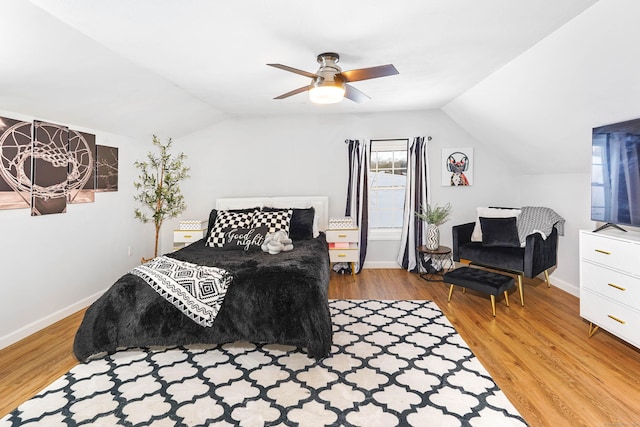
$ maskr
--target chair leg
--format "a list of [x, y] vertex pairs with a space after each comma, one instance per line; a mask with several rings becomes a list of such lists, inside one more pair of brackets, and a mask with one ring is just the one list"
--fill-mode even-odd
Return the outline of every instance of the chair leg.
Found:
[[508, 308], [510, 306], [509, 302], [508, 293], [507, 291], [504, 291], [505, 303]]
[[521, 306], [525, 307], [524, 306], [524, 298], [522, 280], [523, 275], [517, 275], [518, 281], [518, 289], [520, 297], [521, 302]]
[[490, 295], [491, 298], [492, 312], [493, 317], [497, 316], [496, 315], [495, 298], [495, 296], [494, 295]]
[[549, 289], [551, 285], [550, 282], [548, 270], [545, 270], [544, 272], [546, 283], [547, 281], [547, 287], [549, 287]]
[[454, 285], [451, 285], [450, 288], [448, 296], [448, 302], [450, 302], [454, 288]]

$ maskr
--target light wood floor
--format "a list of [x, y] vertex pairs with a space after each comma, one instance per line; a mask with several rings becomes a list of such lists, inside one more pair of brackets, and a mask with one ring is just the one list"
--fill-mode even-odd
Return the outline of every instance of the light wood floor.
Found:
[[[591, 338], [587, 338], [588, 324], [579, 317], [579, 303], [577, 298], [537, 279], [525, 281], [525, 307], [521, 307], [514, 289], [510, 294], [511, 307], [506, 307], [502, 298], [497, 300], [497, 317], [492, 318], [489, 297], [475, 292], [464, 293], [456, 287], [451, 303], [447, 303], [448, 287], [442, 283], [424, 281], [416, 275], [400, 270], [365, 270], [355, 278], [332, 273], [329, 295], [333, 299], [429, 299], [435, 301], [511, 401], [531, 426], [639, 426], [640, 419], [640, 350], [624, 343], [605, 332], [599, 331]], [[20, 342], [0, 351], [0, 417], [5, 415], [76, 364], [71, 348], [74, 335], [83, 314], [79, 312]]]

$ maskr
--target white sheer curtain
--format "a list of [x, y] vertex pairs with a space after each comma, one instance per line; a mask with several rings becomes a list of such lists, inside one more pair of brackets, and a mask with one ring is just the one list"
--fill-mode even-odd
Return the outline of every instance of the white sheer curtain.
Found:
[[420, 245], [425, 245], [424, 223], [414, 214], [427, 207], [429, 192], [429, 167], [427, 151], [427, 142], [424, 137], [415, 137], [410, 146], [407, 167], [407, 182], [405, 198], [403, 224], [400, 246], [397, 262], [406, 270], [419, 272], [416, 247]]
[[347, 192], [345, 215], [353, 218], [360, 231], [359, 240], [359, 261], [356, 265], [356, 273], [360, 273], [366, 257], [368, 236], [368, 185], [370, 166], [370, 152], [371, 146], [370, 141], [352, 140], [345, 140], [348, 145], [349, 165], [349, 178]]

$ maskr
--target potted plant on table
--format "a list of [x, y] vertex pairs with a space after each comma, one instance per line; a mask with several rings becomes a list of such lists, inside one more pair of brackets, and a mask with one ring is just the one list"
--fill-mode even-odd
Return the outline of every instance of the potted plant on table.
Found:
[[422, 210], [422, 212], [416, 212], [416, 216], [427, 223], [426, 234], [426, 247], [431, 250], [436, 250], [439, 246], [439, 226], [447, 221], [452, 213], [452, 206], [448, 203], [443, 206], [434, 205], [436, 206], [427, 205], [426, 211]]
[[[140, 192], [133, 198], [142, 204], [150, 212], [150, 216], [140, 208], [134, 209], [135, 217], [145, 223], [154, 222], [155, 228], [155, 238], [154, 257], [158, 256], [158, 243], [160, 229], [165, 219], [174, 218], [186, 209], [186, 205], [178, 183], [188, 177], [189, 168], [183, 164], [187, 156], [183, 153], [173, 156], [169, 151], [173, 140], [169, 138], [167, 143], [163, 144], [155, 134], [152, 143], [159, 149], [157, 153], [148, 152], [146, 162], [135, 161], [134, 165], [140, 170], [138, 180], [134, 182], [134, 187]], [[142, 257], [142, 263], [148, 260]]]

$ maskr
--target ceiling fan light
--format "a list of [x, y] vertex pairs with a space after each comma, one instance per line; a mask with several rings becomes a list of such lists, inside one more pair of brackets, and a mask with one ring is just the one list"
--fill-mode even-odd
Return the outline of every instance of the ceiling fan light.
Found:
[[309, 95], [311, 102], [318, 104], [331, 104], [340, 102], [344, 98], [345, 90], [344, 86], [330, 85], [320, 85], [312, 87], [309, 91]]

